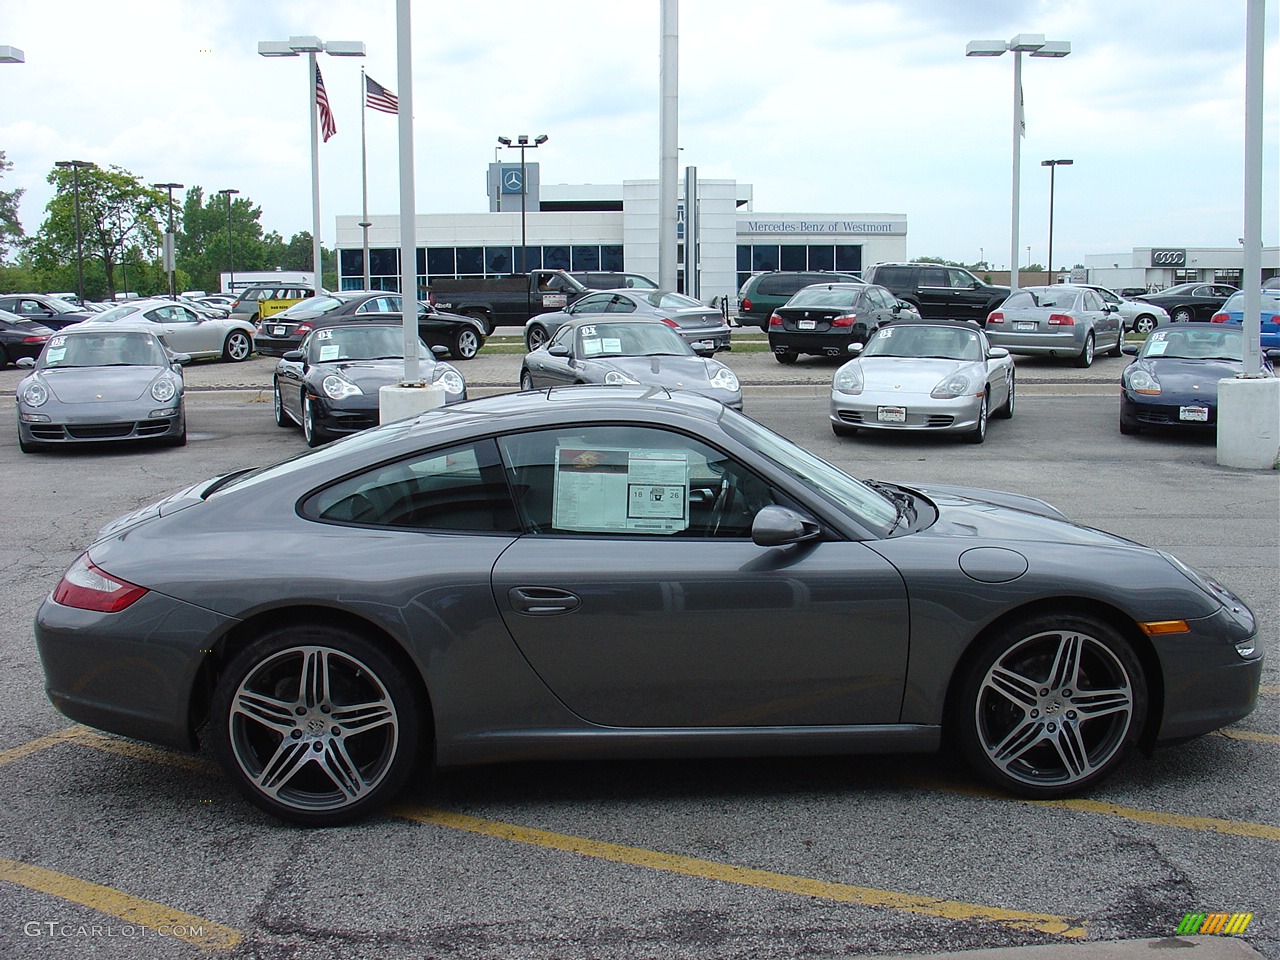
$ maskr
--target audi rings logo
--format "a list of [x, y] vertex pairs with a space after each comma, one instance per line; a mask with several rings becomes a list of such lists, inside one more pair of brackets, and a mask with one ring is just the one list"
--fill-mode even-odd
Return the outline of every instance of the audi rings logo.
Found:
[[1184, 266], [1186, 262], [1186, 249], [1152, 249], [1150, 266], [1179, 267]]

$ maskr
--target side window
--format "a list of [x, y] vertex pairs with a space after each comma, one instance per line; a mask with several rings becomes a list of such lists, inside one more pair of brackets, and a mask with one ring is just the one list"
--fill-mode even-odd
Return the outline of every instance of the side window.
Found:
[[628, 298], [617, 295], [613, 295], [608, 308], [608, 313], [628, 314], [636, 311], [636, 304]]
[[921, 270], [920, 282], [920, 286], [925, 287], [949, 287], [948, 273], [945, 269], [939, 268], [925, 268]]
[[953, 288], [970, 288], [976, 280], [968, 271], [953, 269], [948, 271], [950, 284]]
[[588, 314], [603, 313], [607, 311], [613, 295], [605, 294], [598, 294], [585, 297], [577, 301], [570, 310], [575, 314]]
[[1083, 305], [1085, 310], [1097, 312], [1103, 310], [1103, 304], [1098, 294], [1090, 289], [1083, 292]]
[[160, 307], [146, 314], [147, 319], [160, 323], [171, 322], [174, 318], [174, 313], [173, 308], [167, 307]]
[[755, 514], [764, 506], [777, 502], [769, 486], [740, 464], [711, 447], [683, 435], [651, 427], [618, 425], [591, 427], [573, 427], [507, 436], [498, 441], [525, 528], [542, 535], [603, 536], [664, 536], [748, 539]]
[[303, 505], [303, 513], [312, 519], [331, 522], [428, 530], [510, 534], [521, 532], [493, 440], [485, 440], [386, 464], [333, 485], [311, 496]]
[[548, 345], [552, 345], [563, 344], [568, 346], [572, 346], [572, 341], [573, 327], [569, 324], [564, 324], [558, 329]]

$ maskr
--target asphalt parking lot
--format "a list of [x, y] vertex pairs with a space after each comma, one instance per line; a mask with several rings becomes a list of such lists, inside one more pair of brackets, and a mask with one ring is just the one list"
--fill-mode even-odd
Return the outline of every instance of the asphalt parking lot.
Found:
[[[0, 549], [8, 580], [0, 608], [0, 871], [0, 955], [8, 957], [420, 957], [830, 958], [1035, 945], [1070, 959], [1077, 945], [1135, 938], [1170, 938], [1188, 913], [1254, 914], [1237, 943], [1279, 960], [1280, 818], [1276, 803], [1280, 750], [1280, 674], [1275, 657], [1280, 619], [1278, 475], [1219, 469], [1211, 441], [1178, 436], [1119, 436], [1115, 384], [1124, 360], [1102, 358], [1088, 371], [1019, 359], [1022, 393], [1014, 420], [995, 422], [982, 447], [937, 437], [836, 440], [827, 427], [825, 394], [835, 363], [815, 360], [784, 368], [766, 354], [739, 354], [730, 362], [748, 384], [747, 412], [859, 476], [993, 486], [1041, 496], [1084, 523], [1165, 548], [1236, 587], [1258, 614], [1269, 654], [1258, 711], [1224, 733], [1133, 760], [1091, 796], [1033, 804], [991, 794], [947, 757], [907, 756], [737, 761], [525, 764], [454, 771], [414, 784], [395, 811], [346, 828], [307, 832], [280, 826], [243, 803], [205, 757], [171, 753], [74, 726], [47, 703], [29, 626], [37, 605], [96, 529], [120, 513], [200, 478], [301, 452], [301, 433], [275, 427], [266, 390], [273, 361], [196, 365], [188, 370], [190, 444], [185, 448], [19, 453], [12, 427], [0, 428], [0, 459], [9, 494], [0, 507]], [[519, 356], [482, 356], [460, 366], [473, 387], [496, 390], [514, 385]], [[11, 392], [18, 376], [0, 371], [0, 392]]]

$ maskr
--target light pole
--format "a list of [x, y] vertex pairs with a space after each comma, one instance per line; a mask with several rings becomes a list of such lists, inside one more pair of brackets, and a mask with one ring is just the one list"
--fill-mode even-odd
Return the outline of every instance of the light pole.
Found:
[[310, 117], [313, 226], [313, 265], [317, 294], [322, 284], [323, 279], [322, 270], [320, 225], [319, 146], [317, 87], [317, 54], [323, 52], [332, 56], [355, 57], [365, 57], [365, 44], [361, 41], [333, 41], [325, 42], [314, 36], [292, 36], [286, 41], [259, 41], [258, 53], [265, 57], [296, 57], [306, 52], [308, 59], [310, 93], [309, 106]]
[[228, 243], [229, 247], [228, 261], [229, 271], [228, 293], [234, 294], [234, 259], [232, 225], [232, 196], [241, 193], [238, 189], [227, 188], [216, 192], [226, 198]]
[[528, 274], [526, 259], [527, 253], [526, 208], [527, 188], [526, 165], [526, 150], [539, 147], [550, 138], [545, 134], [536, 136], [531, 143], [528, 135], [519, 135], [515, 143], [510, 138], [498, 136], [498, 143], [505, 147], [519, 149], [521, 166], [520, 183], [521, 211], [521, 242], [520, 271], [523, 276]]
[[79, 190], [78, 185], [78, 170], [82, 168], [96, 168], [95, 163], [84, 161], [58, 161], [54, 165], [59, 168], [71, 170], [73, 180], [74, 218], [76, 239], [77, 295], [80, 304], [84, 305], [83, 274], [83, 256]]
[[171, 299], [176, 299], [175, 281], [176, 255], [174, 230], [173, 189], [184, 189], [184, 185], [176, 183], [152, 184], [154, 189], [168, 190], [168, 229], [165, 236], [164, 249], [164, 262], [168, 277], [169, 294]]
[[1025, 52], [1034, 57], [1061, 58], [1071, 54], [1071, 43], [1066, 41], [1046, 41], [1043, 34], [1019, 34], [1007, 42], [1000, 40], [974, 40], [967, 44], [966, 57], [998, 57], [1011, 50], [1014, 54], [1012, 165], [1011, 256], [1010, 287], [1015, 290], [1019, 287], [1018, 263], [1020, 200], [1020, 166], [1021, 138], [1024, 132], [1021, 74], [1021, 55]]
[[1052, 257], [1053, 243], [1054, 207], [1054, 190], [1056, 165], [1073, 165], [1073, 159], [1052, 159], [1042, 161], [1040, 165], [1049, 167], [1051, 179], [1050, 190], [1049, 224], [1048, 243], [1048, 263], [1049, 277], [1048, 284], [1053, 285], [1053, 275]]

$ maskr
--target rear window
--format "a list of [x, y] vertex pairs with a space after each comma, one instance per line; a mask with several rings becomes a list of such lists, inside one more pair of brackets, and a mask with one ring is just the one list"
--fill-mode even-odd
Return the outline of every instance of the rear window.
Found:
[[836, 279], [829, 275], [810, 273], [780, 273], [764, 277], [760, 280], [757, 290], [757, 295], [791, 296], [804, 287], [814, 284]]
[[832, 288], [826, 285], [808, 287], [798, 292], [788, 301], [787, 306], [838, 307], [845, 307], [852, 306], [857, 299], [861, 291], [842, 288]]

